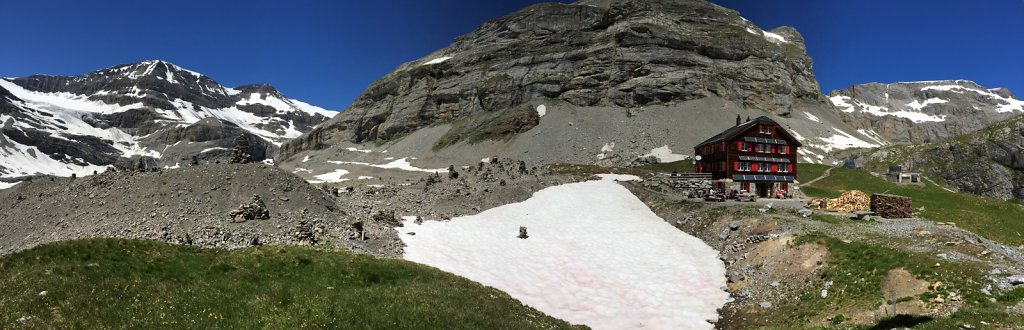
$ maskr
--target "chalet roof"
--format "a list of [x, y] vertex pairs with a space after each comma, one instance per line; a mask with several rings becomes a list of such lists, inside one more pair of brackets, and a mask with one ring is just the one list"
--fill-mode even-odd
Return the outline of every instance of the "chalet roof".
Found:
[[[757, 124], [764, 124], [782, 127], [777, 122], [765, 116], [761, 116], [737, 126], [734, 126], [696, 145], [698, 148], [706, 145], [729, 140]], [[780, 132], [796, 144], [797, 148], [803, 145], [783, 128]]]

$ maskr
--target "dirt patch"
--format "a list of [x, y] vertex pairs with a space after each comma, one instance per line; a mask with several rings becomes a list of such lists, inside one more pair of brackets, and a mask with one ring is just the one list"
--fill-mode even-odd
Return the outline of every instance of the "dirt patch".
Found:
[[918, 279], [912, 274], [904, 268], [899, 268], [890, 270], [881, 282], [882, 291], [887, 301], [894, 302], [903, 298], [916, 296], [928, 292], [930, 283], [927, 281]]

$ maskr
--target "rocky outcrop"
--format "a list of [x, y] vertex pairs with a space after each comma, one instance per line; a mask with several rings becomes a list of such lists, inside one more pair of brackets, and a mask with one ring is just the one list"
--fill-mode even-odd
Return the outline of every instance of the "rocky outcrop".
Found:
[[872, 152], [870, 156], [882, 165], [897, 164], [941, 178], [951, 187], [965, 192], [1007, 200], [1012, 199], [1024, 199], [1024, 114], [1014, 118], [1000, 122], [973, 133], [948, 139], [935, 143], [909, 147], [896, 146]]
[[119, 158], [123, 166], [133, 166], [141, 159], [153, 160], [158, 167], [173, 167], [190, 163], [192, 158], [205, 162], [226, 161], [236, 137], [243, 136], [250, 142], [252, 161], [263, 161], [276, 155], [279, 144], [308, 130], [335, 113], [284, 96], [272, 86], [266, 84], [248, 85], [233, 89], [222, 86], [209, 77], [166, 62], [153, 60], [121, 65], [78, 76], [54, 76], [42, 75], [0, 80], [0, 154], [7, 161], [0, 163], [0, 177], [16, 177], [41, 174], [68, 176], [74, 173], [87, 174], [115, 164]]
[[914, 144], [936, 142], [948, 137], [971, 133], [999, 121], [1024, 113], [1024, 103], [1005, 88], [988, 89], [970, 81], [962, 80], [906, 82], [888, 84], [872, 83], [851, 86], [845, 89], [831, 92], [830, 99], [850, 126], [874, 132], [889, 142]]
[[[535, 5], [483, 24], [477, 30], [456, 39], [454, 43], [421, 59], [404, 64], [372, 84], [341, 114], [282, 146], [282, 159], [303, 151], [324, 148], [344, 141], [358, 143], [391, 139], [439, 123], [459, 123], [494, 133], [482, 138], [504, 138], [530, 130], [536, 123], [531, 118], [503, 113], [532, 107], [533, 99], [576, 108], [609, 107], [636, 109], [652, 106], [666, 106], [715, 96], [743, 107], [786, 116], [801, 104], [828, 107], [812, 72], [812, 64], [797, 30], [785, 27], [765, 32], [731, 10], [700, 0], [647, 0], [643, 1], [583, 1], [572, 4], [547, 3]], [[435, 148], [473, 139], [473, 134], [455, 130], [444, 136]]]

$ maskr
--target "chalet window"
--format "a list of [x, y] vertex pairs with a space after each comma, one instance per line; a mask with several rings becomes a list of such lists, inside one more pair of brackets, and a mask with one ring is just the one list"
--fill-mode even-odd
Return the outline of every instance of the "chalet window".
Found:
[[770, 146], [766, 144], [757, 144], [757, 152], [762, 153], [770, 153], [771, 151]]
[[761, 135], [762, 134], [771, 134], [771, 127], [766, 125], [763, 125], [759, 126]]
[[789, 167], [791, 165], [787, 164], [778, 164], [778, 171], [781, 172], [787, 173], [790, 172]]
[[789, 146], [779, 146], [779, 153], [782, 154], [789, 154]]
[[738, 171], [751, 171], [751, 163], [749, 162], [739, 162], [738, 169]]
[[760, 163], [760, 165], [758, 167], [758, 171], [761, 172], [770, 172], [771, 168], [771, 165], [768, 163]]
[[741, 142], [741, 145], [740, 150], [743, 151], [748, 151], [750, 150], [750, 146], [749, 143], [745, 142]]

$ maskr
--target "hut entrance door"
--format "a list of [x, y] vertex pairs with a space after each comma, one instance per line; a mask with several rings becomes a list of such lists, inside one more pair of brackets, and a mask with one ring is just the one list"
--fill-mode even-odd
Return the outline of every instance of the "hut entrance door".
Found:
[[772, 197], [771, 194], [772, 183], [756, 183], [756, 192], [759, 197], [763, 198], [767, 198]]

